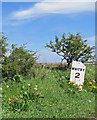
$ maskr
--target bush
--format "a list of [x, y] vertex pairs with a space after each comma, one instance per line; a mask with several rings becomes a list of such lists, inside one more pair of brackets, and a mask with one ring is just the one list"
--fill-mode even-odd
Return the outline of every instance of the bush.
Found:
[[37, 57], [35, 57], [36, 53], [37, 52], [35, 52], [28, 50], [25, 49], [25, 45], [24, 44], [20, 47], [19, 48], [12, 44], [12, 50], [10, 50], [10, 55], [8, 57], [6, 56], [2, 64], [2, 77], [4, 78], [6, 77], [7, 79], [5, 80], [11, 79], [12, 81], [14, 77], [16, 80], [19, 79], [19, 75], [27, 76], [29, 73], [29, 71], [36, 61]]

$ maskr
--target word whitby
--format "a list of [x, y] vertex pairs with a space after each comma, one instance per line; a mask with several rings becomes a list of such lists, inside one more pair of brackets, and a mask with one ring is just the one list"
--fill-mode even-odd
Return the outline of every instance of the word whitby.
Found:
[[84, 71], [85, 69], [80, 68], [76, 68], [72, 67], [72, 70], [80, 71]]

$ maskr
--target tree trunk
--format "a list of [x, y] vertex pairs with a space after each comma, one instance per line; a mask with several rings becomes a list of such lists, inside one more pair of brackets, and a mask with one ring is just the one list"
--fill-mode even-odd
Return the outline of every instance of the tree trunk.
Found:
[[67, 65], [67, 69], [68, 68], [70, 67], [70, 63], [71, 63], [70, 61]]

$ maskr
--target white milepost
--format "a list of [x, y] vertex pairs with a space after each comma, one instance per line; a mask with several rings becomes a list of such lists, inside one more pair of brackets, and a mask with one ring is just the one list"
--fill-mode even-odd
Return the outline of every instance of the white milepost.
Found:
[[83, 87], [85, 73], [86, 67], [82, 62], [74, 61], [72, 63], [71, 71], [70, 80], [71, 82], [75, 82], [76, 85], [79, 86], [79, 87], [82, 91], [82, 85]]

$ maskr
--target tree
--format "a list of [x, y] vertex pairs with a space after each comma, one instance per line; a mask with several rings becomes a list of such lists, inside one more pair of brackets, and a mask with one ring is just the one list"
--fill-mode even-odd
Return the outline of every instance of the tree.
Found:
[[52, 41], [50, 41], [50, 44], [46, 44], [46, 47], [50, 48], [51, 50], [52, 48], [52, 52], [56, 52], [59, 56], [62, 56], [62, 61], [65, 60], [66, 60], [68, 64], [67, 67], [71, 66], [70, 65], [71, 62], [72, 64], [72, 60], [81, 61], [81, 62], [85, 62], [92, 58], [93, 57], [92, 54], [94, 51], [93, 51], [95, 47], [94, 46], [92, 47], [88, 46], [86, 42], [88, 41], [86, 40], [82, 40], [82, 38], [78, 32], [76, 35], [74, 35], [70, 33], [69, 34], [69, 35], [66, 39], [65, 34], [66, 33], [64, 33], [61, 40], [59, 40], [59, 39], [56, 35], [55, 39], [55, 43], [54, 45]]
[[[7, 37], [2, 36], [0, 40], [1, 47], [2, 51], [0, 51], [0, 54], [3, 59], [3, 61], [1, 58], [2, 62], [2, 77], [7, 79], [8, 81], [9, 77], [11, 79], [15, 78], [13, 77], [17, 75], [21, 75], [25, 76], [28, 75], [31, 68], [34, 64], [34, 62], [35, 64], [37, 59], [36, 54], [36, 52], [32, 51], [26, 49], [26, 44], [24, 44], [19, 47], [17, 47], [17, 46], [13, 44], [11, 45], [11, 49], [7, 49], [8, 44], [6, 43], [7, 39]], [[10, 53], [9, 56], [7, 55], [7, 51], [11, 52]]]
[[22, 45], [22, 46], [18, 48], [18, 47], [15, 46], [17, 45], [12, 44], [12, 49], [9, 51], [11, 52], [9, 56], [5, 59], [3, 63], [3, 67], [2, 76], [5, 77], [9, 78], [10, 76], [13, 80], [13, 78], [16, 74], [20, 74], [25, 76], [28, 75], [29, 71], [33, 65], [36, 61], [37, 57], [35, 57], [36, 52], [35, 52], [28, 50], [25, 49], [25, 45]]
[[0, 62], [2, 63], [6, 56], [7, 50], [8, 52], [7, 46], [8, 48], [8, 43], [6, 43], [7, 39], [8, 38], [3, 35], [5, 33], [1, 32], [0, 33]]

